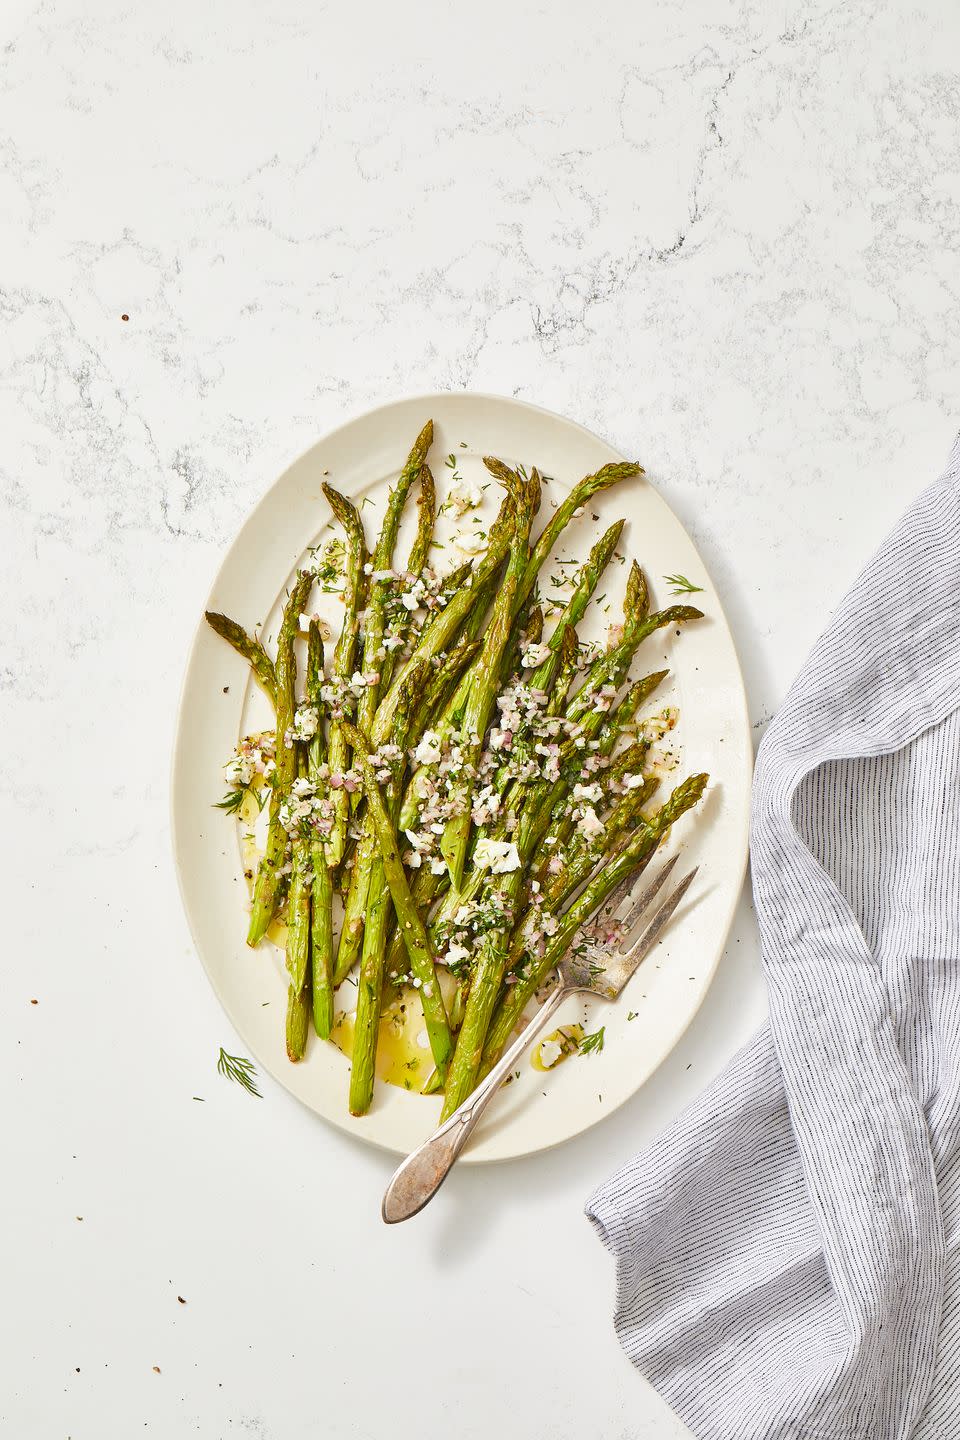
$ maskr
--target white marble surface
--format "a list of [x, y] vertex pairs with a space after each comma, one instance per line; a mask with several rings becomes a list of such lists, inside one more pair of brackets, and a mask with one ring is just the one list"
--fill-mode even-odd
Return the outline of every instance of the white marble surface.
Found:
[[179, 679], [193, 628], [222, 550], [251, 505], [287, 461], [340, 419], [399, 394], [462, 386], [520, 395], [578, 418], [642, 460], [694, 533], [725, 597], [744, 663], [754, 721], [762, 728], [833, 604], [899, 512], [942, 463], [958, 423], [960, 14], [952, 0], [780, 0], [602, 0], [589, 5], [304, 4], [302, 0], [6, 0], [0, 19], [0, 224], [3, 404], [0, 445], [5, 637], [0, 655], [7, 936], [1, 1028], [4, 1097], [0, 1431], [34, 1440], [421, 1437], [671, 1440], [684, 1432], [621, 1357], [610, 1330], [611, 1270], [581, 1215], [582, 1198], [704, 1083], [763, 1012], [753, 926], [746, 902], [710, 999], [674, 1056], [631, 1105], [582, 1140], [539, 1160], [457, 1177], [420, 1222], [388, 1232], [376, 1217], [389, 1162], [327, 1129], [270, 1083], [259, 1103], [214, 1075], [216, 1048], [234, 1040], [191, 950], [168, 853], [168, 767]]

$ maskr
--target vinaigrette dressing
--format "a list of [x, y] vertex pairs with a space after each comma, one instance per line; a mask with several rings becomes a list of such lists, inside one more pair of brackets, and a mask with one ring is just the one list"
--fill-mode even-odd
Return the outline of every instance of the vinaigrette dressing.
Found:
[[[375, 1070], [378, 1079], [407, 1091], [421, 1091], [435, 1070], [417, 990], [409, 984], [393, 985], [387, 982], [380, 1021]], [[266, 831], [267, 806], [259, 807], [257, 795], [263, 784], [257, 776], [237, 812], [241, 858], [248, 891], [252, 897], [255, 873], [262, 855]], [[577, 1053], [585, 1030], [577, 1023], [558, 1028], [538, 1043], [530, 1053], [529, 1065], [541, 1074], [553, 1069]], [[355, 1016], [353, 1009], [337, 1009], [330, 1040], [348, 1060], [352, 1056]], [[272, 920], [265, 937], [284, 955], [288, 929], [283, 918]], [[448, 1013], [457, 991], [457, 980], [442, 966], [437, 971]], [[348, 1002], [355, 987], [348, 978], [339, 989], [338, 995]]]
[[532, 1051], [530, 1063], [535, 1070], [542, 1072], [555, 1069], [572, 1055], [577, 1054], [584, 1034], [583, 1026], [579, 1024], [571, 1024], [559, 1028], [543, 1039]]

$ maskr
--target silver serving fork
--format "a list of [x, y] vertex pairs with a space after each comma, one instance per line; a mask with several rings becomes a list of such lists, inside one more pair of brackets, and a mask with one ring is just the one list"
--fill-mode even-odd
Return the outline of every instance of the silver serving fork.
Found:
[[[437, 1192], [504, 1079], [513, 1071], [518, 1060], [571, 993], [587, 993], [614, 1001], [662, 934], [696, 874], [696, 868], [687, 874], [658, 906], [639, 938], [629, 948], [618, 954], [600, 971], [570, 950], [556, 970], [558, 980], [541, 1007], [480, 1084], [446, 1122], [402, 1162], [391, 1179], [382, 1202], [382, 1218], [388, 1224], [396, 1223], [417, 1214]], [[637, 895], [631, 893], [637, 877], [631, 875], [591, 918], [601, 913], [618, 923], [626, 940], [649, 909], [677, 862], [674, 856]]]

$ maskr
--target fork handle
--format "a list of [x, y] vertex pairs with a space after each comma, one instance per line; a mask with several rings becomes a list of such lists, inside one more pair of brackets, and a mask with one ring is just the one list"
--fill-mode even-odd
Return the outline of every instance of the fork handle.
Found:
[[550, 993], [541, 1007], [481, 1083], [441, 1127], [403, 1161], [394, 1174], [385, 1192], [382, 1204], [382, 1218], [388, 1225], [404, 1220], [419, 1212], [438, 1190], [502, 1082], [525, 1051], [572, 991], [559, 983]]

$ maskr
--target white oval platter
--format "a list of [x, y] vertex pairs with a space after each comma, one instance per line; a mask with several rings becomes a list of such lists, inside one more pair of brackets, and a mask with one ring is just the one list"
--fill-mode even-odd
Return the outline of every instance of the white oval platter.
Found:
[[[678, 705], [681, 762], [675, 777], [706, 769], [713, 779], [701, 808], [677, 826], [668, 846], [683, 848], [683, 862], [702, 866], [697, 881], [663, 939], [615, 1005], [575, 1002], [559, 1018], [606, 1026], [603, 1052], [573, 1057], [545, 1074], [527, 1065], [492, 1105], [462, 1163], [504, 1160], [548, 1148], [587, 1129], [632, 1096], [678, 1041], [704, 998], [725, 943], [746, 863], [752, 748], [741, 673], [731, 635], [712, 584], [691, 539], [656, 489], [642, 477], [598, 496], [567, 532], [563, 553], [582, 558], [600, 530], [622, 515], [628, 519], [619, 549], [644, 567], [658, 609], [674, 600], [665, 577], [680, 573], [703, 588], [693, 599], [707, 619], [648, 639], [637, 661], [644, 671], [669, 664], [672, 688], [655, 698]], [[268, 943], [253, 951], [245, 945], [248, 900], [235, 823], [215, 807], [224, 790], [221, 768], [243, 733], [270, 725], [268, 712], [241, 659], [201, 621], [193, 643], [182, 693], [173, 772], [173, 840], [183, 899], [198, 952], [211, 982], [250, 1056], [302, 1102], [342, 1130], [400, 1155], [414, 1148], [435, 1126], [441, 1101], [379, 1082], [371, 1113], [356, 1119], [347, 1110], [348, 1060], [333, 1046], [314, 1039], [303, 1062], [291, 1065], [284, 1049], [285, 981], [281, 954]], [[250, 515], [223, 561], [207, 605], [275, 636], [281, 600], [298, 562], [327, 530], [330, 514], [320, 488], [324, 478], [360, 504], [371, 543], [384, 497], [425, 419], [432, 416], [437, 431], [430, 461], [442, 495], [445, 455], [453, 454], [463, 476], [489, 479], [480, 457], [489, 453], [547, 474], [544, 507], [584, 475], [620, 456], [599, 438], [567, 419], [506, 397], [451, 393], [398, 401], [356, 418], [322, 439], [280, 476]], [[605, 603], [616, 622], [626, 565], [610, 568]]]

